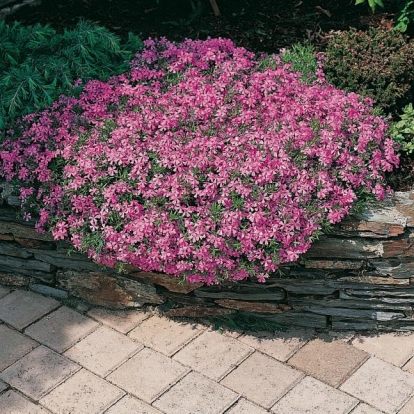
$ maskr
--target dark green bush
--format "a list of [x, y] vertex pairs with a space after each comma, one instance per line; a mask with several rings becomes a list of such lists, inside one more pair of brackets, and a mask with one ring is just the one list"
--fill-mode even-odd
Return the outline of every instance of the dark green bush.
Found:
[[326, 52], [327, 60], [325, 64], [325, 70], [328, 80], [337, 87], [349, 91], [355, 92], [375, 100], [377, 104], [384, 109], [386, 113], [394, 114], [401, 111], [403, 107], [411, 101], [413, 96], [414, 68], [413, 69], [414, 43], [409, 41], [406, 36], [397, 31], [388, 31], [381, 29], [371, 29], [367, 32], [352, 30], [335, 34], [329, 43]]
[[0, 21], [0, 129], [4, 128], [17, 117], [45, 108], [62, 94], [70, 94], [76, 92], [74, 85], [75, 81], [81, 78], [83, 82], [92, 79], [106, 80], [111, 76], [126, 71], [133, 56], [142, 46], [141, 40], [137, 36], [130, 34], [127, 43], [121, 43], [120, 39], [105, 28], [91, 23], [82, 21], [73, 30], [65, 30], [63, 34], [58, 34], [54, 29], [47, 25], [24, 26], [16, 22], [12, 26]]

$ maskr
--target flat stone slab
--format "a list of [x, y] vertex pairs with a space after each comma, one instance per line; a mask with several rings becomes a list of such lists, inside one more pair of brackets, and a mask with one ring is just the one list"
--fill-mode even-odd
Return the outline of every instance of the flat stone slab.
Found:
[[214, 380], [219, 381], [252, 353], [253, 349], [237, 340], [217, 332], [207, 331], [195, 339], [172, 358], [175, 360]]
[[405, 217], [407, 221], [406, 225], [409, 227], [414, 227], [414, 192], [395, 192], [394, 197], [396, 201], [395, 207], [397, 211]]
[[238, 395], [226, 388], [194, 372], [192, 372], [185, 377], [157, 400], [153, 405], [161, 410], [170, 414], [191, 414], [198, 413], [221, 414], [237, 400]]
[[360, 239], [353, 240], [343, 239], [335, 239], [324, 236], [321, 236], [319, 240], [314, 243], [304, 256], [307, 258], [322, 258], [333, 257], [337, 259], [373, 259], [382, 257], [383, 249], [383, 243]]
[[0, 325], [0, 372], [18, 360], [32, 350], [38, 346], [38, 343], [23, 335], [16, 331], [11, 329], [4, 325]]
[[40, 403], [55, 413], [76, 413], [99, 414], [108, 408], [125, 394], [123, 391], [104, 380], [83, 369], [82, 369], [39, 401]]
[[79, 369], [79, 366], [50, 350], [42, 346], [40, 346], [9, 367], [0, 374], [0, 378], [24, 394], [35, 400], [39, 400], [51, 390]]
[[142, 349], [143, 345], [138, 343], [123, 335], [106, 327], [99, 327], [99, 328], [65, 352], [65, 356], [81, 365], [99, 376], [104, 377], [118, 367], [130, 357], [138, 351]]
[[0, 287], [0, 299], [7, 295], [9, 292], [10, 294], [10, 290], [5, 287], [1, 286]]
[[54, 288], [46, 285], [38, 284], [32, 284], [28, 287], [33, 291], [47, 296], [50, 296], [59, 299], [66, 299], [68, 298], [68, 294], [66, 291], [59, 289]]
[[123, 334], [127, 334], [129, 332], [146, 319], [148, 319], [152, 314], [137, 309], [131, 310], [117, 310], [117, 311], [101, 308], [93, 308], [88, 312], [88, 316], [113, 329]]
[[300, 381], [305, 374], [258, 352], [251, 355], [241, 364], [226, 377], [221, 382], [221, 384], [241, 394], [249, 400], [267, 409], [268, 409]]
[[0, 300], [0, 319], [17, 329], [21, 330], [38, 319], [39, 319], [60, 305], [58, 301], [32, 292], [20, 290], [16, 290]]
[[162, 414], [162, 412], [143, 402], [129, 395], [127, 395], [124, 397], [105, 412], [105, 414], [134, 414], [132, 413], [139, 414]]
[[351, 409], [358, 404], [358, 400], [311, 377], [306, 377], [278, 402], [272, 407], [271, 412], [279, 414], [333, 414], [331, 413], [345, 414], [349, 413]]
[[231, 409], [226, 412], [226, 414], [263, 414], [267, 413], [267, 411], [259, 407], [243, 398], [242, 398]]
[[285, 362], [298, 350], [309, 341], [314, 333], [314, 330], [308, 329], [309, 330], [303, 329], [299, 330], [291, 329], [286, 332], [279, 332], [274, 334], [267, 332], [242, 335], [238, 340], [253, 348], [274, 358], [280, 361]]
[[121, 309], [131, 307], [141, 307], [145, 304], [162, 304], [165, 300], [157, 293], [155, 288], [150, 282], [134, 280], [119, 276], [113, 277], [103, 272], [84, 272], [66, 270], [68, 271], [57, 271], [57, 281], [59, 286], [69, 291], [71, 295], [81, 298], [94, 305]]
[[155, 284], [163, 286], [169, 290], [170, 292], [183, 293], [187, 294], [204, 285], [203, 283], [199, 283], [183, 282], [180, 278], [169, 275], [151, 272], [140, 271], [142, 272], [131, 272], [130, 275], [137, 278], [141, 279], [145, 279], [150, 281]]
[[1, 412], [5, 414], [49, 414], [49, 411], [35, 404], [28, 399], [24, 397], [12, 390], [10, 390], [0, 395], [0, 406], [2, 410]]
[[177, 322], [166, 318], [155, 315], [147, 319], [129, 333], [129, 337], [151, 348], [168, 356], [173, 355], [194, 338], [201, 334], [204, 330], [203, 326], [192, 323]]
[[375, 408], [388, 414], [393, 414], [399, 410], [414, 394], [414, 375], [403, 371], [391, 364], [383, 361], [375, 357], [370, 357], [340, 388], [340, 389], [357, 398], [365, 402]]
[[107, 377], [109, 381], [138, 398], [150, 404], [163, 393], [183, 377], [189, 370], [177, 362], [159, 353], [147, 348], [144, 348]]
[[298, 351], [289, 361], [290, 365], [308, 374], [333, 387], [337, 387], [355, 371], [369, 356], [367, 353], [349, 345], [340, 340], [328, 342], [323, 339], [318, 338], [311, 341]]
[[256, 302], [239, 300], [227, 299], [219, 299], [214, 302], [225, 308], [239, 310], [247, 312], [262, 313], [270, 313], [277, 314], [286, 312], [292, 308], [288, 305], [284, 304], [280, 304], [268, 302]]
[[36, 240], [47, 241], [53, 241], [52, 235], [48, 233], [42, 234], [38, 233], [33, 226], [30, 226], [12, 222], [0, 220], [0, 234], [12, 234], [16, 238], [32, 239]]
[[63, 352], [99, 327], [97, 322], [63, 305], [57, 310], [42, 319], [38, 322], [26, 329], [25, 333], [45, 345], [53, 349], [58, 352]]
[[363, 335], [359, 335], [352, 341], [352, 345], [376, 357], [399, 367], [402, 367], [414, 354], [414, 333], [383, 333], [380, 335], [371, 336]]

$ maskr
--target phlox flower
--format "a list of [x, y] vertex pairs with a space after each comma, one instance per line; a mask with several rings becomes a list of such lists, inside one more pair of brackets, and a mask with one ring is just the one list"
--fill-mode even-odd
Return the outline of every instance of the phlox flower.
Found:
[[[101, 264], [112, 266], [120, 262], [130, 263], [146, 271], [162, 271], [188, 281], [212, 284], [255, 277], [262, 283], [283, 263], [295, 261], [310, 248], [314, 235], [326, 222], [337, 223], [348, 214], [360, 190], [369, 191], [382, 200], [389, 190], [383, 184], [384, 172], [397, 167], [398, 161], [393, 141], [387, 138], [387, 125], [384, 119], [373, 114], [372, 102], [334, 88], [325, 81], [322, 58], [318, 62], [317, 80], [311, 85], [303, 83], [301, 74], [296, 73], [276, 56], [261, 57], [234, 45], [229, 39], [186, 40], [179, 45], [164, 39], [148, 39], [132, 61], [130, 71], [105, 82], [89, 81], [78, 98], [62, 97], [44, 112], [23, 117], [15, 129], [6, 132], [0, 147], [0, 173], [5, 179], [21, 181], [21, 199], [27, 219], [33, 198], [40, 213], [36, 227], [38, 231], [50, 230], [56, 240], [67, 240]], [[270, 63], [265, 68], [263, 58]]]

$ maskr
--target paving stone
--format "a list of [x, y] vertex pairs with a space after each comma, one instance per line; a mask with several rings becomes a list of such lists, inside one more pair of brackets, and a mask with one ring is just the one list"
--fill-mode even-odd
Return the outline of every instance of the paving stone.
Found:
[[340, 389], [365, 402], [383, 412], [391, 414], [395, 413], [414, 393], [414, 375], [403, 371], [391, 364], [374, 357], [370, 357], [340, 388]]
[[218, 381], [231, 371], [236, 366], [244, 360], [247, 356], [253, 352], [253, 349], [246, 345], [241, 343], [235, 339], [213, 331], [207, 331], [194, 340], [173, 357], [173, 359], [180, 362], [184, 365], [190, 366], [193, 369], [214, 380]]
[[63, 352], [80, 340], [98, 328], [99, 324], [95, 321], [63, 305], [61, 308], [43, 318], [39, 321], [26, 329], [25, 333], [45, 345], [53, 349], [58, 352]]
[[38, 346], [38, 343], [14, 330], [4, 325], [0, 325], [0, 372], [12, 364], [32, 350], [34, 348]]
[[314, 330], [298, 329], [296, 330], [290, 330], [287, 332], [280, 332], [275, 334], [269, 333], [257, 333], [250, 335], [244, 335], [239, 338], [240, 341], [280, 361], [285, 362], [312, 337]]
[[82, 369], [39, 401], [39, 402], [54, 413], [93, 414], [100, 414], [118, 400], [126, 393], [104, 380], [87, 371]]
[[298, 369], [334, 387], [338, 386], [346, 379], [368, 358], [368, 354], [363, 351], [351, 346], [340, 340], [328, 342], [320, 338], [311, 341], [302, 348], [289, 360], [289, 364]]
[[9, 390], [0, 396], [0, 406], [2, 414], [45, 414], [49, 413], [49, 411], [35, 404], [29, 400], [12, 390]]
[[108, 376], [107, 379], [116, 385], [130, 393], [138, 398], [150, 403], [184, 376], [189, 370], [177, 362], [151, 349], [145, 348], [122, 365]]
[[333, 413], [344, 414], [348, 414], [352, 408], [356, 406], [358, 402], [356, 399], [311, 377], [306, 377], [288, 393], [273, 407], [271, 411], [278, 414], [329, 414]]
[[68, 358], [73, 360], [94, 373], [104, 377], [118, 367], [130, 357], [139, 350], [144, 347], [129, 338], [107, 327], [100, 327], [91, 334], [76, 344], [63, 354]]
[[203, 332], [203, 328], [199, 325], [188, 323], [180, 323], [163, 317], [153, 316], [152, 317], [144, 321], [129, 333], [129, 337], [140, 342], [149, 347], [168, 356], [172, 355], [182, 348], [186, 344], [194, 338]]
[[2, 286], [0, 286], [0, 299], [7, 295], [9, 292], [10, 294], [10, 290]]
[[230, 410], [225, 413], [228, 414], [263, 414], [267, 413], [267, 411], [263, 409], [244, 399], [241, 399]]
[[[373, 336], [359, 335], [352, 341], [352, 345], [364, 351], [385, 361], [400, 367], [404, 365], [414, 354], [414, 333], [383, 333]], [[397, 348], [399, 352], [395, 352]]]
[[[364, 403], [360, 403], [352, 412], [352, 414], [381, 414], [383, 413], [370, 406]], [[412, 413], [413, 411], [409, 412]], [[407, 414], [409, 414], [408, 411]]]
[[294, 386], [296, 385], [303, 376], [302, 373], [284, 364], [258, 352], [255, 352], [225, 378], [220, 383], [241, 394], [251, 401], [268, 409]]
[[147, 313], [141, 310], [123, 310], [115, 311], [102, 308], [94, 308], [89, 311], [87, 315], [94, 319], [111, 328], [116, 330], [121, 333], [126, 334], [146, 319], [147, 319], [152, 315], [149, 313]]
[[221, 414], [237, 400], [238, 396], [237, 394], [197, 373], [193, 372], [185, 377], [157, 400], [153, 405], [161, 410], [170, 414], [202, 414], [206, 413], [213, 414]]
[[42, 346], [40, 346], [9, 367], [0, 374], [0, 378], [32, 399], [37, 400], [41, 398], [45, 395], [53, 388], [59, 384], [79, 369], [77, 365], [52, 351]]
[[414, 398], [411, 398], [403, 407], [398, 413], [399, 414], [410, 414], [414, 413]]
[[0, 393], [7, 389], [8, 387], [8, 385], [2, 381], [0, 379]]
[[141, 401], [129, 395], [127, 395], [124, 397], [109, 409], [104, 413], [106, 414], [162, 414], [160, 411]]
[[17, 329], [22, 330], [27, 326], [59, 306], [61, 305], [57, 300], [28, 291], [17, 290], [0, 299], [0, 319]]

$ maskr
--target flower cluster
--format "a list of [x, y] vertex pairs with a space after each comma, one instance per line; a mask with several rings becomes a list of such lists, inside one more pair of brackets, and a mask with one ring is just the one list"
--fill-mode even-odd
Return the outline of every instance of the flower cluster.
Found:
[[372, 102], [362, 99], [356, 94], [343, 92], [326, 83], [321, 70], [312, 85], [303, 84], [300, 75], [281, 63], [277, 56], [257, 57], [227, 40], [187, 41], [177, 45], [164, 40], [149, 40], [132, 63], [130, 72], [105, 82], [89, 81], [79, 99], [63, 97], [49, 109], [39, 114], [27, 116], [15, 130], [8, 132], [0, 149], [0, 172], [8, 180], [18, 179], [25, 184], [20, 193], [25, 208], [39, 207], [38, 230], [50, 229], [55, 239], [66, 239], [102, 264], [131, 263], [145, 270], [160, 271], [196, 282], [217, 283], [223, 280], [242, 280], [252, 275], [262, 282], [283, 263], [294, 261], [309, 248], [314, 237], [325, 223], [337, 223], [349, 212], [359, 191], [369, 191], [381, 199], [387, 190], [382, 184], [383, 174], [399, 164], [392, 141], [386, 137], [387, 123], [372, 113]]

